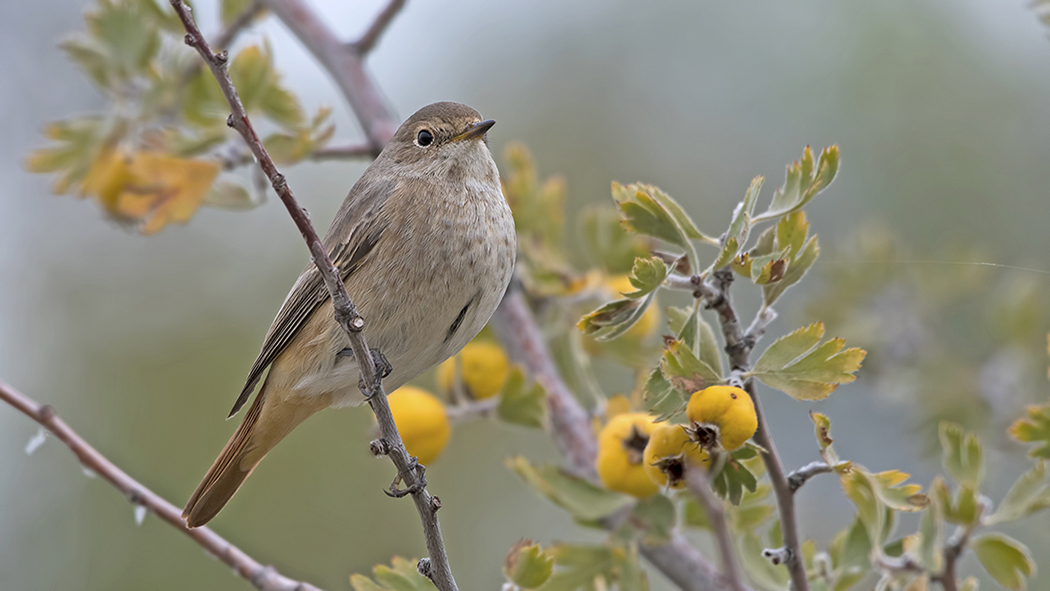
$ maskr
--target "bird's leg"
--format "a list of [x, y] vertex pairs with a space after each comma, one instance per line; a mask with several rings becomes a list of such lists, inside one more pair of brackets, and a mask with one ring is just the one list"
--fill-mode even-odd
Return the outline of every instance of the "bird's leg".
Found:
[[417, 458], [413, 456], [411, 458], [413, 465], [410, 470], [414, 469], [418, 473], [418, 478], [417, 482], [403, 489], [397, 488], [402, 480], [402, 475], [400, 471], [388, 489], [383, 491], [389, 496], [395, 498], [400, 498], [420, 491], [426, 488], [427, 484], [425, 476], [425, 466], [418, 463]]
[[[370, 351], [381, 379], [389, 376], [393, 368], [383, 353], [377, 348], [371, 348]], [[337, 357], [343, 357], [351, 359], [355, 357], [352, 348], [347, 347], [336, 353]]]

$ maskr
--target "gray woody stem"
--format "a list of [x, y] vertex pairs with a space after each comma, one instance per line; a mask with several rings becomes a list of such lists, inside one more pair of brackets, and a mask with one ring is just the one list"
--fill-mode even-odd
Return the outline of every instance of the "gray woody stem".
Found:
[[[809, 591], [809, 585], [801, 555], [801, 547], [796, 516], [793, 492], [775, 445], [755, 387], [754, 379], [749, 378], [741, 385], [753, 399], [758, 419], [758, 428], [754, 437], [755, 442], [764, 449], [762, 456], [777, 501], [784, 543], [784, 563], [789, 570], [793, 591]], [[717, 312], [725, 343], [725, 349], [735, 375], [750, 370], [749, 356], [760, 333], [749, 335], [744, 332], [732, 304], [729, 289], [733, 279], [732, 271], [726, 268], [714, 272], [712, 280], [702, 281], [698, 276], [689, 279], [698, 297], [703, 297], [709, 307]], [[762, 326], [759, 321], [752, 326]]]
[[187, 528], [181, 516], [181, 510], [150, 490], [117, 467], [86, 442], [58, 417], [52, 406], [41, 405], [4, 383], [0, 381], [0, 399], [12, 406], [40, 424], [71, 450], [75, 454], [82, 465], [99, 475], [119, 490], [134, 504], [145, 508], [201, 545], [206, 551], [234, 569], [235, 573], [249, 582], [259, 591], [320, 591], [317, 587], [282, 576], [272, 566], [264, 566], [211, 530], [206, 527], [191, 529]]
[[738, 564], [731, 534], [727, 524], [723, 502], [712, 491], [710, 481], [704, 468], [693, 466], [689, 466], [686, 471], [685, 478], [686, 486], [704, 508], [716, 538], [723, 564], [723, 577], [732, 591], [744, 591], [742, 575]]
[[795, 492], [799, 489], [810, 479], [818, 475], [832, 472], [833, 468], [823, 461], [814, 461], [790, 473], [787, 478], [788, 484], [791, 491]]
[[420, 571], [430, 578], [440, 591], [458, 591], [449, 566], [436, 514], [441, 502], [427, 492], [422, 470], [406, 451], [393, 419], [376, 365], [363, 334], [365, 323], [352, 302], [339, 275], [310, 222], [307, 212], [298, 204], [283, 175], [279, 172], [253, 128], [226, 69], [227, 53], [215, 54], [195, 23], [188, 7], [179, 0], [170, 1], [187, 31], [186, 43], [198, 51], [213, 73], [232, 111], [227, 123], [241, 134], [305, 239], [333, 302], [335, 319], [348, 335], [361, 375], [361, 384], [378, 422], [384, 445], [376, 446], [389, 455], [411, 493], [422, 523], [430, 560], [420, 562]]
[[[551, 357], [546, 343], [522, 295], [512, 286], [491, 321], [511, 358], [524, 364], [534, 378], [546, 387], [554, 441], [572, 472], [593, 479], [597, 446], [589, 417], [566, 386]], [[264, 0], [267, 6], [319, 61], [332, 77], [352, 108], [376, 154], [395, 132], [398, 122], [383, 100], [376, 84], [363, 68], [361, 47], [370, 47], [375, 44], [345, 44], [303, 0]], [[677, 531], [668, 543], [660, 546], [642, 545], [641, 554], [684, 591], [725, 591], [717, 570]], [[401, 3], [393, 0], [382, 14], [392, 16]]]

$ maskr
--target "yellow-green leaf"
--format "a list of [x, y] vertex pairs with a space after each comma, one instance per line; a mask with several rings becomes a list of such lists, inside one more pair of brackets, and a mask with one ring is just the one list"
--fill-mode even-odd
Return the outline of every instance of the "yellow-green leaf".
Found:
[[505, 558], [503, 570], [507, 578], [518, 587], [525, 589], [531, 589], [539, 587], [549, 579], [553, 570], [553, 559], [548, 552], [541, 548], [540, 545], [524, 538], [511, 548]]
[[1050, 459], [1050, 403], [1040, 405], [1029, 405], [1026, 410], [1027, 417], [1019, 419], [1009, 428], [1009, 433], [1016, 439], [1022, 442], [1037, 444], [1029, 452], [1030, 456], [1036, 458]]
[[506, 465], [527, 483], [531, 488], [570, 513], [579, 520], [592, 521], [613, 513], [631, 501], [629, 497], [597, 486], [579, 477], [568, 473], [557, 467], [548, 465], [537, 466], [521, 456], [506, 459]]
[[965, 431], [962, 427], [956, 424], [942, 421], [939, 426], [939, 438], [942, 451], [942, 463], [947, 473], [959, 483], [969, 482], [976, 485], [980, 483], [983, 472], [982, 458], [983, 454], [980, 442], [974, 433]]
[[972, 541], [972, 546], [979, 560], [986, 570], [998, 583], [1011, 590], [1022, 590], [1026, 588], [1027, 579], [1035, 572], [1035, 563], [1027, 547], [1020, 542], [1003, 534], [991, 533], [979, 537]]
[[824, 190], [833, 181], [839, 166], [839, 148], [833, 145], [823, 150], [816, 165], [809, 145], [805, 148], [802, 159], [787, 166], [785, 184], [775, 192], [768, 210], [754, 218], [754, 223], [780, 217], [796, 211], [804, 206], [818, 193]]
[[355, 591], [433, 591], [437, 588], [431, 581], [417, 572], [417, 560], [409, 560], [394, 556], [391, 566], [377, 565], [373, 569], [374, 581], [361, 574], [355, 574], [350, 577], [350, 583]]
[[866, 353], [860, 348], [843, 349], [845, 342], [841, 339], [832, 339], [818, 346], [824, 332], [823, 323], [814, 323], [777, 340], [762, 355], [749, 375], [757, 377], [769, 386], [782, 391], [799, 400], [818, 400], [827, 397], [838, 385], [852, 382]]
[[512, 369], [502, 390], [497, 408], [497, 414], [501, 420], [510, 423], [536, 428], [545, 428], [547, 421], [547, 413], [546, 392], [541, 384], [536, 382], [529, 386], [525, 374], [520, 366], [515, 365]]

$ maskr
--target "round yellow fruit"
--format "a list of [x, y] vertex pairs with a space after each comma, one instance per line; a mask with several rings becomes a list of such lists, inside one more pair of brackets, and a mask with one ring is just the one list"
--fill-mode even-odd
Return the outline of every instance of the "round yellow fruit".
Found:
[[488, 398], [496, 395], [502, 390], [510, 371], [509, 362], [501, 347], [494, 343], [486, 341], [476, 341], [467, 344], [460, 353], [442, 363], [437, 369], [437, 380], [440, 388], [446, 392], [452, 391], [454, 386], [455, 364], [458, 358], [462, 364], [461, 378], [466, 394], [471, 398], [477, 400]]
[[651, 432], [649, 442], [644, 450], [643, 468], [652, 482], [659, 486], [667, 486], [675, 489], [684, 487], [684, 476], [687, 466], [696, 466], [709, 467], [710, 457], [701, 447], [690, 439], [690, 434], [683, 425], [662, 423]]
[[644, 451], [649, 441], [650, 432], [656, 427], [651, 416], [644, 413], [623, 413], [615, 416], [608, 422], [598, 435], [598, 453], [596, 461], [596, 468], [599, 478], [608, 489], [629, 494], [639, 498], [649, 497], [658, 491], [658, 487], [649, 477], [643, 467]]
[[425, 390], [411, 386], [404, 386], [388, 395], [388, 402], [400, 435], [409, 454], [417, 457], [420, 464], [428, 465], [440, 455], [450, 438], [451, 428], [445, 408], [439, 399]]
[[752, 399], [745, 390], [732, 386], [716, 385], [694, 393], [691, 397], [687, 407], [686, 415], [690, 423], [690, 432], [692, 439], [705, 449], [719, 451], [732, 451], [739, 448], [755, 434], [758, 425], [756, 413]]

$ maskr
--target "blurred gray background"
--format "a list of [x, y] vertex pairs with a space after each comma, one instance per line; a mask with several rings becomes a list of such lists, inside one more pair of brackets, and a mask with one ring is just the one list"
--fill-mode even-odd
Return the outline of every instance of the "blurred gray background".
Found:
[[[841, 176], [808, 212], [824, 249], [816, 268], [848, 258], [836, 248], [852, 242], [859, 221], [880, 220], [923, 257], [946, 244], [976, 245], [984, 260], [1049, 270], [1050, 39], [1026, 1], [939, 0], [866, 2], [641, 2], [626, 0], [501, 2], [467, 1], [408, 3], [368, 63], [400, 118], [437, 99], [466, 102], [499, 122], [489, 136], [498, 161], [507, 142], [521, 139], [534, 151], [541, 173], [565, 175], [572, 209], [607, 200], [610, 180], [654, 182], [682, 201], [706, 231], [718, 233], [753, 175], [767, 175], [767, 197], [805, 145], [842, 147]], [[57, 410], [87, 440], [150, 488], [181, 506], [236, 425], [223, 421], [274, 313], [308, 257], [298, 234], [276, 199], [246, 214], [203, 208], [191, 223], [145, 238], [108, 223], [93, 203], [50, 194], [51, 178], [24, 172], [23, 158], [42, 144], [45, 122], [102, 109], [102, 99], [55, 46], [66, 33], [82, 29], [83, 1], [36, 3], [5, 1], [0, 31], [0, 111], [4, 132], [0, 157], [0, 378]], [[137, 527], [131, 505], [102, 480], [86, 478], [66, 448], [51, 440], [29, 458], [23, 450], [37, 426], [19, 413], [0, 405], [0, 590], [247, 589], [223, 564], [153, 516]], [[411, 503], [382, 495], [393, 469], [367, 454], [371, 415], [361, 408], [322, 413], [273, 452], [216, 522], [214, 528], [261, 561], [329, 589], [349, 589], [347, 577], [397, 555], [418, 556], [425, 550]], [[522, 536], [548, 541], [598, 540], [595, 533], [573, 526], [561, 511], [530, 493], [502, 464], [510, 453], [553, 461], [556, 453], [543, 434], [480, 421], [458, 428], [444, 457], [426, 475], [443, 502], [442, 524], [457, 577], [463, 589], [496, 589], [503, 553]], [[816, 459], [808, 409], [831, 414], [840, 454], [876, 469], [903, 468], [925, 485], [939, 467], [916, 432], [914, 404], [880, 394], [863, 378], [823, 403], [801, 404], [767, 392], [773, 431], [789, 468]], [[326, 75], [279, 24], [269, 19], [243, 39], [271, 38], [280, 68], [311, 111], [323, 103], [335, 107], [338, 143], [360, 137], [356, 124]], [[320, 228], [327, 223], [365, 163], [304, 164], [288, 171], [290, 182]], [[798, 496], [804, 534], [822, 541], [849, 522], [852, 511], [832, 478], [813, 482]], [[382, 3], [314, 1], [319, 10], [349, 39], [363, 30]], [[812, 280], [786, 297], [773, 333], [782, 333], [809, 319], [805, 306], [823, 284]], [[1049, 517], [1040, 514], [1027, 529], [1011, 528], [1050, 569]], [[994, 462], [990, 488], [999, 495], [1022, 467], [1016, 462]], [[1007, 392], [1010, 408], [1046, 397], [1046, 381], [1036, 390]], [[198, 11], [206, 31], [217, 30], [215, 3], [200, 1]], [[1044, 288], [1050, 275], [1016, 272]], [[1045, 339], [1023, 344], [1042, 355]], [[1047, 588], [1044, 574], [1030, 588]]]

